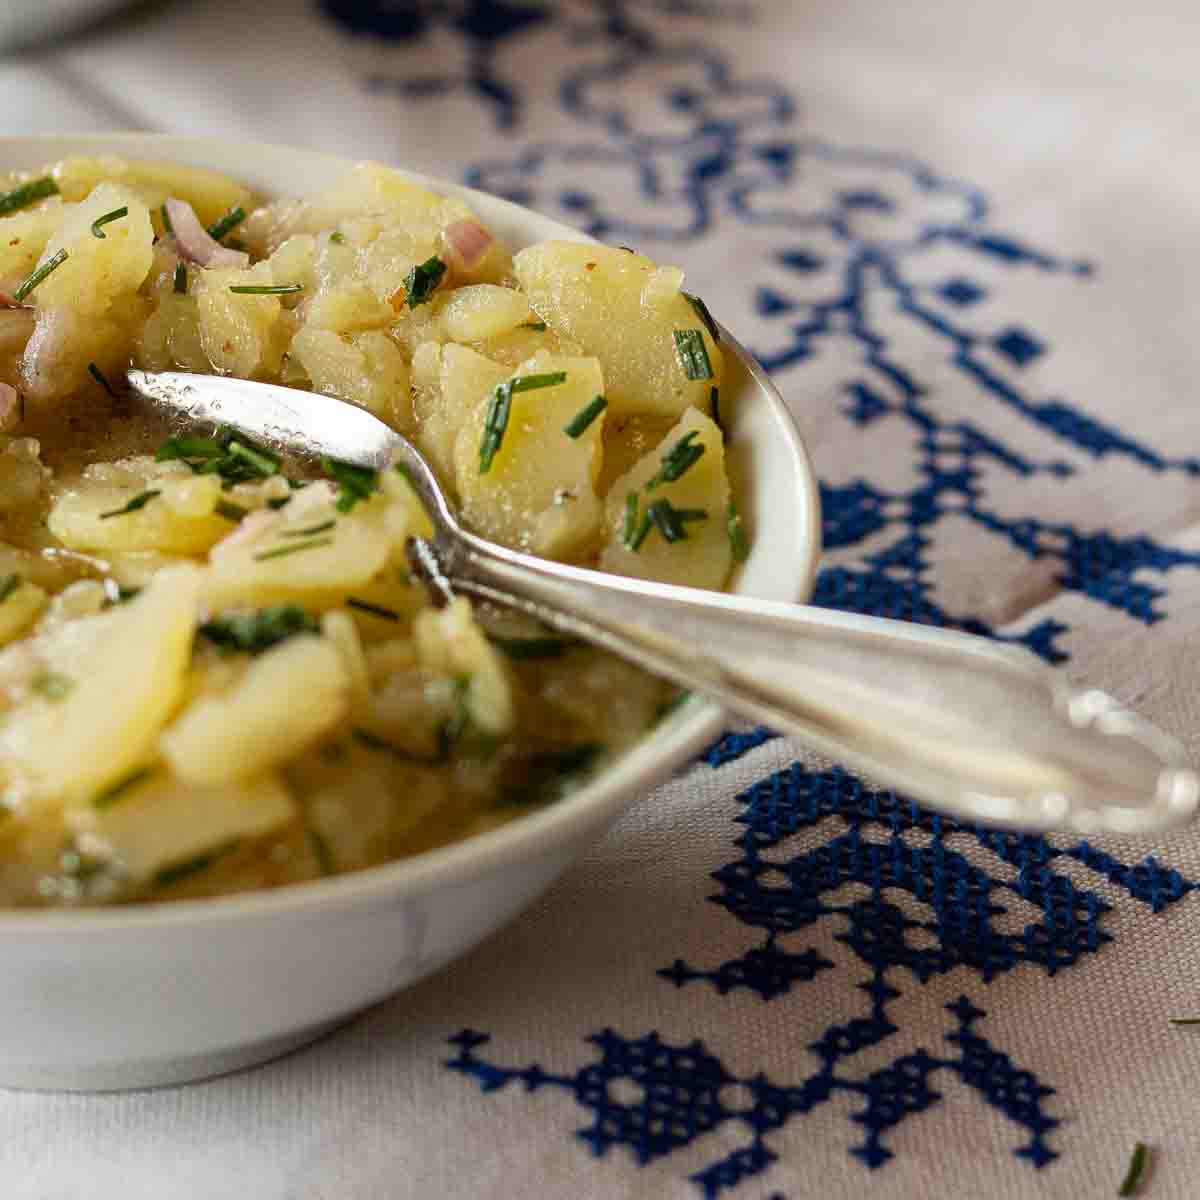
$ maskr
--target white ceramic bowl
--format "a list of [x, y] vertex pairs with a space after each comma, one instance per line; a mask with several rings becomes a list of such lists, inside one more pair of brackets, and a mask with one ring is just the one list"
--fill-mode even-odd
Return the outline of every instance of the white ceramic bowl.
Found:
[[[612, 767], [585, 787], [549, 808], [478, 836], [401, 861], [332, 879], [228, 898], [77, 912], [12, 912], [0, 916], [0, 954], [5, 976], [0, 993], [0, 1086], [98, 1091], [192, 1080], [261, 1061], [291, 1049], [458, 957], [532, 901], [624, 810], [719, 732], [723, 722], [716, 706], [693, 699]], [[736, 581], [736, 591], [783, 600], [807, 599], [819, 549], [818, 501], [814, 479], [792, 420], [776, 390], [731, 339], [721, 409], [728, 416], [730, 473], [753, 538], [752, 552]], [[352, 165], [343, 159], [269, 146], [146, 135], [0, 138], [0, 170], [31, 169], [74, 152], [167, 160], [223, 170], [268, 194], [308, 194]], [[582, 234], [497, 198], [414, 174], [411, 178], [438, 191], [460, 194], [514, 248], [551, 237], [587, 240]]]

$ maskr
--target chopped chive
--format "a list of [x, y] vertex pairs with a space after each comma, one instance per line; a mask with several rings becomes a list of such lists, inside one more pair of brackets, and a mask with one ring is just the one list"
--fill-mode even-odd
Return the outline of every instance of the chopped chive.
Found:
[[239, 839], [235, 838], [213, 850], [165, 867], [159, 870], [153, 878], [153, 886], [161, 888], [169, 887], [209, 868], [220, 858], [232, 852], [239, 844]]
[[17, 573], [11, 573], [0, 580], [0, 603], [4, 603], [22, 584], [22, 577]]
[[173, 289], [176, 294], [187, 294], [188, 290], [188, 274], [186, 264], [181, 261], [175, 267], [173, 279]]
[[575, 644], [571, 639], [556, 637], [508, 637], [493, 633], [487, 633], [488, 640], [509, 657], [515, 660], [540, 660], [560, 657]]
[[256, 561], [264, 561], [289, 555], [332, 544], [335, 538], [328, 536], [323, 537], [316, 537], [306, 541], [294, 543], [258, 553], [253, 556]]
[[153, 774], [153, 769], [147, 766], [135, 769], [105, 790], [96, 795], [92, 802], [94, 808], [103, 809], [111, 806], [123, 798], [130, 791]]
[[750, 550], [747, 534], [735, 502], [731, 497], [727, 507], [727, 531], [734, 561], [740, 563], [745, 561], [749, 554]]
[[148, 489], [135, 496], [121, 508], [103, 512], [99, 515], [99, 519], [107, 519], [135, 512], [143, 508], [152, 500], [161, 494], [161, 489]]
[[271, 498], [266, 501], [268, 508], [278, 511], [291, 502], [291, 496]]
[[639, 504], [637, 492], [628, 492], [625, 501], [622, 540], [626, 545], [631, 547], [638, 528], [638, 518]]
[[719, 344], [721, 340], [718, 327], [705, 302], [699, 297], [686, 292], [682, 292], [683, 297], [687, 300], [703, 323], [712, 338], [713, 342]]
[[719, 388], [714, 385], [710, 390], [710, 408], [712, 420], [723, 433], [725, 432], [720, 409], [720, 401]]
[[539, 320], [534, 320], [522, 323], [519, 327], [537, 331], [546, 331], [548, 327], [546, 322]]
[[111, 385], [98, 366], [94, 362], [90, 362], [87, 368], [88, 372], [91, 376], [105, 391], [111, 398], [116, 399], [117, 395]]
[[399, 613], [392, 609], [353, 597], [348, 597], [345, 602], [346, 606], [369, 614], [388, 621], [397, 622], [401, 619]]
[[[1200, 1017], [1169, 1017], [1167, 1023], [1177, 1026], [1181, 1026], [1200, 1025]], [[0, 595], [0, 599], [3, 599], [2, 595]]]
[[103, 232], [103, 226], [125, 217], [129, 214], [127, 206], [123, 206], [97, 218], [91, 225], [91, 231], [94, 237], [103, 240], [108, 236]]
[[229, 285], [229, 291], [234, 294], [255, 295], [282, 295], [299, 293], [305, 289], [302, 283], [290, 283], [289, 284], [267, 285]]
[[166, 234], [174, 234], [173, 225], [165, 202], [160, 207], [159, 211], [162, 225]]
[[288, 538], [305, 537], [325, 532], [336, 527], [336, 519], [332, 518], [318, 524], [301, 529], [280, 531], [279, 536]]
[[242, 506], [226, 500], [220, 499], [215, 506], [214, 512], [224, 518], [233, 522], [239, 522], [247, 515], [249, 510]]
[[1118, 1197], [1128, 1197], [1136, 1194], [1142, 1181], [1148, 1161], [1148, 1147], [1140, 1141], [1135, 1144], [1125, 1176], [1118, 1191]]
[[713, 378], [713, 372], [700, 330], [696, 329], [674, 330], [674, 339], [677, 357], [685, 373], [690, 380], [703, 380]]
[[339, 493], [335, 506], [338, 511], [344, 513], [350, 512], [359, 501], [368, 499], [377, 487], [378, 475], [377, 471], [326, 457], [321, 458], [322, 469], [339, 484]]
[[59, 188], [54, 179], [48, 176], [27, 182], [0, 196], [0, 216], [5, 216], [47, 197], [59, 194]]
[[508, 423], [512, 397], [515, 393], [555, 386], [566, 380], [566, 372], [554, 372], [514, 378], [496, 386], [485, 418], [484, 430], [479, 449], [479, 474], [486, 474], [490, 469], [495, 456], [501, 447]]
[[319, 626], [315, 618], [300, 606], [293, 604], [281, 604], [246, 613], [234, 613], [212, 618], [198, 627], [198, 633], [226, 652], [240, 651], [257, 654], [297, 634], [319, 632]]
[[693, 443], [698, 434], [697, 430], [691, 430], [662, 456], [660, 468], [644, 487], [647, 493], [665, 482], [674, 482], [683, 476], [705, 453], [705, 445]]
[[68, 253], [65, 248], [59, 250], [43, 264], [32, 272], [17, 288], [13, 293], [13, 297], [16, 302], [21, 302], [68, 258]]
[[360, 727], [353, 727], [351, 732], [353, 739], [368, 749], [388, 753], [403, 760], [430, 765], [438, 764], [444, 761], [444, 756], [430, 756], [417, 754], [407, 750]]
[[208, 227], [207, 232], [212, 239], [219, 242], [224, 238], [239, 224], [246, 219], [246, 212], [240, 205], [232, 209]]
[[414, 492], [417, 490], [416, 484], [411, 470], [405, 463], [397, 463], [394, 468], [395, 472], [400, 475]]
[[225, 454], [225, 448], [222, 443], [213, 438], [197, 436], [180, 436], [171, 438], [164, 442], [155, 455], [156, 461], [183, 460], [218, 458]]
[[594, 399], [581, 409], [564, 427], [564, 432], [573, 439], [580, 437], [593, 422], [607, 407], [607, 399], [601, 395], [597, 395]]
[[647, 514], [664, 539], [669, 543], [687, 539], [685, 523], [691, 521], [706, 520], [709, 514], [704, 509], [677, 509], [664, 498], [650, 503], [647, 507]]
[[117, 603], [125, 603], [131, 600], [141, 593], [142, 587], [132, 587], [118, 586], [117, 593]]
[[46, 671], [35, 677], [30, 684], [31, 689], [51, 701], [58, 702], [65, 698], [74, 686], [74, 681], [69, 677], [58, 672]]
[[329, 240], [332, 244], [341, 245], [345, 243], [345, 235], [340, 231], [334, 231], [329, 235]]
[[250, 442], [234, 439], [227, 444], [226, 451], [231, 458], [241, 459], [256, 472], [265, 477], [277, 472], [281, 461], [278, 456]]
[[326, 838], [316, 830], [310, 827], [306, 831], [306, 837], [311, 851], [322, 876], [328, 876], [336, 874], [336, 865], [332, 851]]
[[629, 548], [635, 552], [639, 552], [641, 547], [653, 526], [652, 520], [648, 513], [643, 515], [629, 543]]
[[421, 304], [429, 302], [434, 292], [441, 282], [447, 270], [447, 265], [436, 255], [421, 264], [413, 267], [406, 277], [404, 283], [407, 304], [410, 309], [414, 309]]
[[460, 676], [455, 681], [453, 714], [443, 722], [438, 734], [441, 760], [445, 761], [451, 757], [453, 748], [462, 738], [471, 724], [471, 719], [466, 700], [470, 677]]

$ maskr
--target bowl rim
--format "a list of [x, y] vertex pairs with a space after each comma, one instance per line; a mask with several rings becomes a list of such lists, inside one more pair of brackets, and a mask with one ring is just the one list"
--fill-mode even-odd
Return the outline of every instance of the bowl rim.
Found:
[[[119, 906], [70, 909], [0, 909], [0, 935], [23, 937], [65, 936], [268, 917], [303, 918], [314, 909], [337, 910], [385, 900], [397, 901], [443, 886], [465, 884], [501, 867], [538, 857], [569, 841], [573, 831], [602, 832], [620, 812], [651, 791], [724, 727], [725, 715], [717, 703], [694, 697], [591, 781], [555, 803], [497, 827], [415, 855], [336, 876], [220, 896]], [[237, 138], [207, 138], [123, 131], [0, 136], [0, 157], [29, 154], [32, 167], [76, 153], [117, 154], [132, 158], [161, 153], [161, 160], [200, 166], [233, 152], [246, 156], [292, 156], [342, 172], [359, 160], [306, 149]], [[804, 551], [789, 566], [779, 596], [801, 602], [810, 596], [821, 551], [820, 501], [816, 476], [792, 412], [760, 364], [721, 324], [722, 342], [733, 349], [753, 383], [775, 412], [792, 468], [798, 540]], [[480, 210], [503, 211], [517, 223], [528, 224], [531, 216], [561, 237], [592, 242], [594, 238], [533, 210], [465, 185], [382, 163], [407, 179], [440, 194], [453, 194]]]

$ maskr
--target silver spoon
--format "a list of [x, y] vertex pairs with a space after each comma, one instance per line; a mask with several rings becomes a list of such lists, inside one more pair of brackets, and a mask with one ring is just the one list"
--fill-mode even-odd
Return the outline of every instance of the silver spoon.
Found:
[[406, 467], [436, 529], [432, 541], [414, 540], [409, 553], [426, 582], [443, 595], [462, 592], [520, 610], [563, 632], [596, 644], [661, 677], [716, 699], [729, 711], [794, 735], [810, 746], [955, 817], [1028, 829], [1131, 833], [1164, 829], [1192, 817], [1200, 800], [1200, 783], [1177, 742], [1099, 690], [1075, 690], [1027, 651], [959, 633], [884, 619], [656, 583], [567, 566], [501, 547], [461, 529], [429, 465], [406, 439], [362, 409], [294, 389], [230, 378], [132, 370], [127, 377], [134, 390], [195, 421], [225, 424], [283, 447], [381, 470], [396, 461]]

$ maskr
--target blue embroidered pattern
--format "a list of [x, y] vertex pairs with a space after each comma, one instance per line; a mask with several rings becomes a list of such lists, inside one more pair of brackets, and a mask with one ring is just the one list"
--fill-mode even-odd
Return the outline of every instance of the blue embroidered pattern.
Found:
[[[931, 553], [938, 524], [951, 515], [1026, 557], [1053, 563], [1056, 585], [1147, 625], [1162, 618], [1163, 576], [1200, 565], [1200, 554], [1019, 511], [1023, 491], [1006, 488], [1006, 511], [989, 503], [987, 481], [997, 473], [1066, 488], [1076, 473], [1101, 460], [1122, 460], [1154, 475], [1200, 476], [1200, 458], [1172, 456], [1101, 421], [1065, 399], [1037, 394], [1035, 366], [1051, 352], [1049, 336], [1019, 320], [987, 317], [997, 272], [1087, 282], [1091, 264], [1051, 254], [995, 225], [986, 194], [902, 154], [837, 145], [794, 132], [795, 101], [777, 81], [741, 77], [702, 39], [708, 22], [745, 10], [701, 0], [595, 0], [589, 5], [505, 0], [320, 0], [324, 11], [355, 32], [414, 47], [435, 28], [453, 31], [466, 46], [470, 65], [461, 77], [428, 76], [413, 56], [367, 86], [412, 99], [466, 91], [515, 139], [527, 108], [528, 83], [502, 74], [502, 50], [524, 38], [555, 31], [589, 52], [564, 55], [553, 81], [572, 135], [559, 142], [514, 142], [499, 158], [470, 167], [465, 180], [624, 244], [690, 242], [731, 221], [747, 237], [771, 234], [744, 285], [765, 334], [758, 356], [772, 372], [803, 371], [841, 353], [841, 414], [866, 437], [886, 428], [909, 484], [887, 484], [863, 477], [823, 482], [824, 543], [837, 560], [819, 573], [814, 600], [828, 606], [946, 626], [1018, 642], [1051, 662], [1063, 662], [1065, 624], [1050, 618], [1004, 636], [975, 613], [950, 611], [934, 596]], [[889, 1160], [888, 1134], [910, 1116], [939, 1103], [938, 1077], [955, 1076], [1018, 1130], [1015, 1153], [1040, 1168], [1057, 1157], [1047, 1140], [1061, 1121], [1046, 1110], [1053, 1090], [983, 1036], [985, 1011], [964, 994], [950, 1005], [941, 1041], [869, 1070], [856, 1057], [898, 1033], [898, 1000], [959, 967], [984, 985], [1020, 966], [1052, 976], [1089, 958], [1108, 942], [1109, 902], [1077, 881], [1080, 867], [1158, 913], [1200, 886], [1152, 858], [1130, 865], [1092, 846], [959, 825], [838, 769], [819, 773], [798, 760], [739, 795], [737, 857], [715, 872], [712, 902], [758, 938], [738, 957], [711, 965], [674, 961], [657, 973], [676, 988], [703, 986], [719, 997], [741, 990], [773, 1004], [837, 970], [814, 946], [795, 947], [805, 930], [825, 922], [868, 972], [865, 1011], [828, 1027], [809, 1047], [816, 1069], [800, 1080], [730, 1072], [716, 1047], [606, 1029], [589, 1037], [593, 1060], [573, 1074], [498, 1065], [485, 1056], [490, 1035], [463, 1030], [447, 1065], [491, 1093], [512, 1084], [567, 1093], [591, 1118], [577, 1135], [599, 1157], [622, 1145], [639, 1165], [668, 1157], [721, 1126], [746, 1132], [744, 1144], [690, 1176], [704, 1197], [716, 1197], [772, 1166], [771, 1134], [842, 1093], [862, 1102], [851, 1117], [863, 1135], [851, 1152], [870, 1169]], [[725, 735], [702, 756], [710, 768], [725, 765], [775, 736], [760, 729]], [[995, 431], [1015, 424], [1036, 430], [1049, 451], [1034, 456]], [[948, 371], [952, 389], [928, 379], [931, 361]], [[1014, 931], [1012, 909], [1031, 905], [1032, 918]]]

